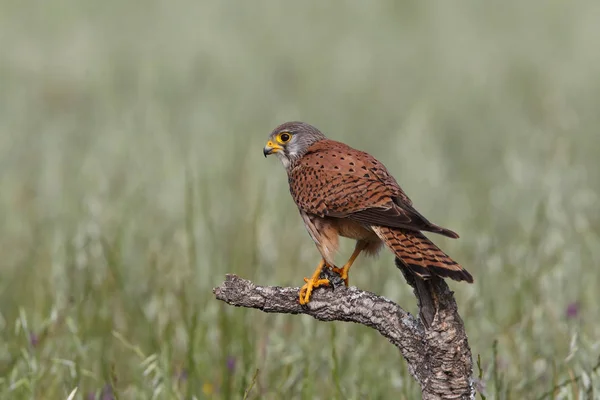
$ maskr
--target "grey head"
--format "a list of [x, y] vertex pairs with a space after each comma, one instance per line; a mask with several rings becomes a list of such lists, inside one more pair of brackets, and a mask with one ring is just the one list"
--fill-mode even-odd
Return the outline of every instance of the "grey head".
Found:
[[269, 136], [268, 141], [263, 150], [265, 157], [272, 154], [276, 155], [282, 163], [287, 170], [295, 163], [293, 162], [305, 154], [310, 146], [315, 143], [326, 138], [317, 128], [304, 122], [293, 121], [281, 124], [274, 129]]

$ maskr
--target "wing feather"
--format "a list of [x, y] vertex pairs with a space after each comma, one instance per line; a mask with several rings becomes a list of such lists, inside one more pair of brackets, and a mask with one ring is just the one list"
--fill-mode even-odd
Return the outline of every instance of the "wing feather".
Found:
[[457, 233], [431, 223], [412, 206], [412, 202], [389, 173], [384, 165], [367, 153], [356, 150], [342, 143], [330, 140], [316, 142], [303, 157], [289, 170], [290, 193], [301, 211], [325, 217], [344, 218], [352, 219], [366, 226], [375, 225], [419, 231], [428, 231], [454, 238], [458, 237]]

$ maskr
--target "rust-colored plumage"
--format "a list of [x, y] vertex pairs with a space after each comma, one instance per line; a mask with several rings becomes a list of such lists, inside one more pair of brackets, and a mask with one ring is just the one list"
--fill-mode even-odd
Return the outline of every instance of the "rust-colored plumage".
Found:
[[[357, 240], [356, 249], [349, 262], [342, 268], [335, 268], [347, 282], [348, 269], [362, 250], [374, 255], [383, 244], [392, 251], [399, 260], [414, 273], [424, 279], [437, 276], [473, 283], [473, 277], [420, 232], [432, 232], [458, 239], [457, 233], [431, 223], [413, 207], [412, 202], [389, 173], [383, 164], [367, 153], [352, 148], [342, 143], [327, 139], [316, 128], [304, 123], [294, 122], [284, 124], [274, 130], [265, 150], [265, 155], [276, 152], [286, 168], [291, 194], [298, 207], [309, 232], [323, 257], [323, 264], [334, 267], [333, 257], [338, 248], [338, 235]], [[319, 278], [319, 267], [311, 279], [305, 279], [307, 283], [301, 295], [301, 302], [307, 302], [313, 287], [328, 284]]]
[[459, 281], [473, 282], [472, 276], [457, 263], [441, 250], [426, 237], [422, 233], [408, 230], [378, 226], [372, 226], [372, 228], [377, 234], [402, 262], [405, 265], [414, 273], [423, 278], [429, 278], [433, 276], [437, 276], [453, 279]]

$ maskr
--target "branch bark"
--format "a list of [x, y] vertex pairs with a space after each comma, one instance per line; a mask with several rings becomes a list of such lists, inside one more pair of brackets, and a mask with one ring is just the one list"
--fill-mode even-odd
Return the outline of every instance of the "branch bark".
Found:
[[306, 314], [322, 321], [349, 321], [368, 326], [376, 330], [398, 348], [408, 364], [408, 370], [421, 386], [423, 399], [474, 399], [475, 395], [472, 378], [472, 358], [462, 320], [458, 314], [454, 297], [444, 280], [437, 278], [424, 281], [407, 272], [397, 263], [408, 282], [413, 288], [419, 304], [419, 319], [415, 317], [390, 300], [356, 288], [339, 285], [314, 291], [310, 302], [303, 306], [298, 303], [298, 288], [270, 286], [260, 286], [234, 275], [227, 275], [224, 283], [213, 290], [217, 299], [234, 306], [252, 308], [271, 313]]

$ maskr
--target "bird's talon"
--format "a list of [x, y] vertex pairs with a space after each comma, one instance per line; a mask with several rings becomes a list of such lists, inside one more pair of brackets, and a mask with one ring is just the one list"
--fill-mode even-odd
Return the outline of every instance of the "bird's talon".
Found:
[[325, 279], [327, 278], [323, 279], [318, 279], [317, 281], [313, 282], [313, 288], [316, 288], [320, 286], [328, 286], [330, 283], [329, 279]]
[[307, 304], [310, 300], [311, 295], [313, 290], [314, 289], [321, 286], [329, 286], [331, 282], [327, 279], [311, 279], [305, 278], [305, 285], [302, 286], [299, 292], [299, 304], [303, 305]]

